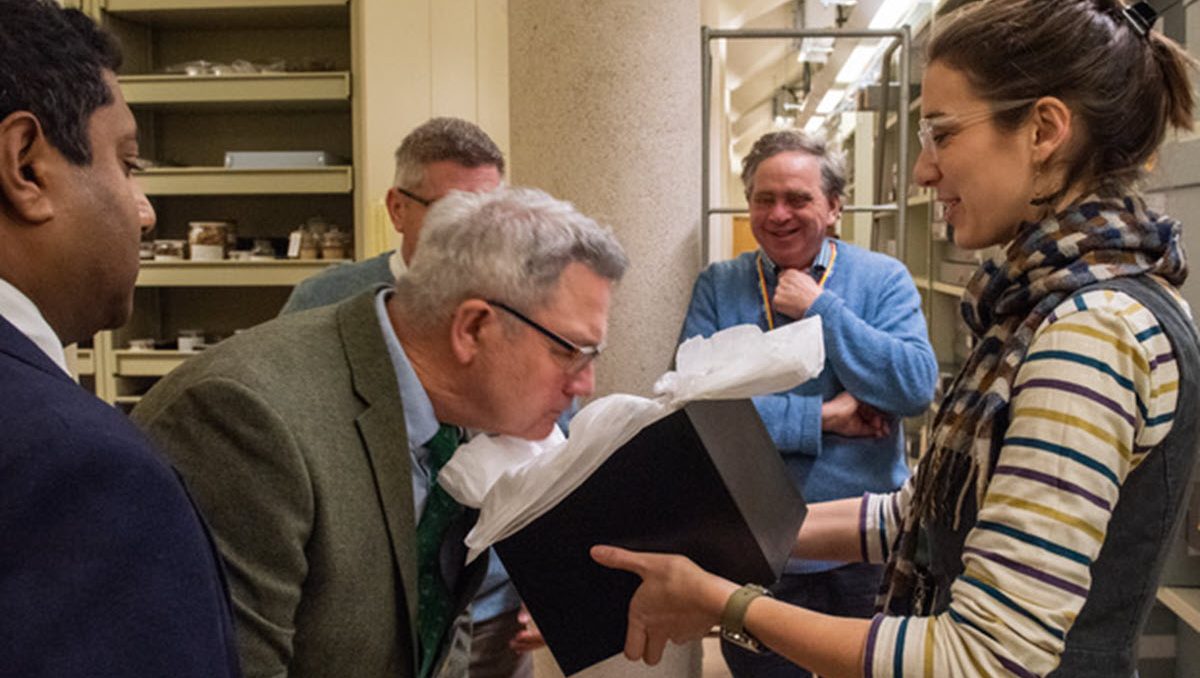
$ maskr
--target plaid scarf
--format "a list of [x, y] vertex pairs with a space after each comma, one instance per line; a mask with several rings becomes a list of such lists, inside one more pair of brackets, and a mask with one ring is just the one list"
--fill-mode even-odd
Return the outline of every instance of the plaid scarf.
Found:
[[972, 511], [981, 504], [1007, 424], [1012, 387], [1036, 331], [1056, 307], [1083, 286], [1115, 278], [1152, 273], [1178, 286], [1187, 276], [1179, 222], [1147, 211], [1141, 198], [1108, 186], [1041, 222], [1023, 224], [1005, 250], [982, 265], [968, 284], [960, 310], [977, 343], [942, 400], [933, 423], [933, 437], [916, 474], [914, 496], [887, 567], [883, 608], [907, 598], [904, 606], [913, 614], [928, 614], [941, 586], [949, 587], [950, 582], [935, 582], [917, 563], [922, 529], [934, 525], [958, 530], [968, 492], [974, 488]]

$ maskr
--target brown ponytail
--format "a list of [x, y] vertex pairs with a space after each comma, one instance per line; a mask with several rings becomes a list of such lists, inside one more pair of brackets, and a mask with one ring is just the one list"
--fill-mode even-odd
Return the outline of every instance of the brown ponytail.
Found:
[[1194, 125], [1194, 98], [1187, 71], [1189, 67], [1196, 68], [1196, 61], [1180, 45], [1157, 32], [1151, 32], [1148, 36], [1153, 57], [1161, 71], [1165, 89], [1165, 111], [1167, 120], [1171, 126], [1177, 129], [1192, 130]]

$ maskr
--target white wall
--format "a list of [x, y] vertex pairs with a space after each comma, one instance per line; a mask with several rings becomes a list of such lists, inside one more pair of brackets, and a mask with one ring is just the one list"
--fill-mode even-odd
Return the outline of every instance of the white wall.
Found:
[[356, 182], [359, 215], [366, 220], [365, 239], [358, 254], [368, 256], [396, 245], [396, 237], [382, 207], [382, 199], [394, 176], [393, 150], [411, 129], [433, 116], [446, 115], [460, 117], [479, 124], [508, 156], [509, 150], [508, 39], [508, 0], [357, 0], [355, 18], [356, 44], [354, 84], [357, 127], [356, 152], [362, 160]]

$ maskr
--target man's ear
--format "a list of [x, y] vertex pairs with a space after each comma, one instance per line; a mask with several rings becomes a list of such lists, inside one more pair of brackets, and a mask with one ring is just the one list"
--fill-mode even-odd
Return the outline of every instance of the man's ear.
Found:
[[1034, 103], [1032, 120], [1034, 132], [1032, 148], [1035, 162], [1043, 163], [1053, 157], [1061, 149], [1066, 148], [1074, 133], [1073, 120], [1070, 108], [1058, 97], [1046, 96]]
[[481, 299], [468, 299], [459, 304], [453, 314], [450, 327], [450, 340], [452, 352], [461, 365], [468, 365], [475, 360], [488, 338], [494, 336], [501, 330], [497, 316], [491, 306]]
[[826, 224], [827, 229], [832, 228], [840, 218], [842, 214], [842, 200], [840, 196], [835, 196], [829, 200], [830, 206], [830, 220], [828, 224]]
[[44, 168], [51, 154], [59, 153], [46, 138], [36, 117], [28, 111], [17, 111], [0, 121], [0, 192], [4, 203], [20, 221], [35, 224], [44, 223], [53, 217], [54, 211], [45, 183]]
[[404, 202], [394, 186], [388, 189], [385, 198], [386, 208], [393, 227], [396, 232], [401, 234], [402, 215], [405, 208]]

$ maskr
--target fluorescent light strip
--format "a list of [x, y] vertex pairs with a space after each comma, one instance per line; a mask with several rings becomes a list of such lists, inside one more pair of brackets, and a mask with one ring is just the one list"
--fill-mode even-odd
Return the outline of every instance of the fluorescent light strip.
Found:
[[840, 84], [850, 84], [858, 82], [871, 64], [878, 48], [876, 43], [860, 45], [854, 48], [837, 75], [836, 82]]
[[888, 29], [895, 28], [899, 23], [912, 9], [915, 4], [914, 0], [885, 0], [876, 12], [869, 25], [869, 29]]
[[826, 115], [834, 111], [843, 98], [846, 92], [845, 89], [829, 89], [822, 98], [816, 109], [817, 114]]

